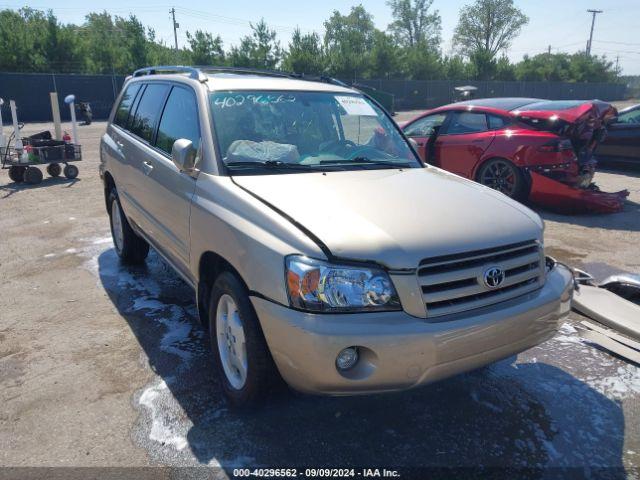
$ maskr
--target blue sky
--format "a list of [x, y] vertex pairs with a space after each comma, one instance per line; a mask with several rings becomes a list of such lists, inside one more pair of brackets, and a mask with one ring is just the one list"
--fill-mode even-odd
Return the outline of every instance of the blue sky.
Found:
[[[323, 23], [335, 9], [347, 14], [352, 5], [362, 3], [373, 16], [377, 27], [383, 29], [391, 22], [390, 10], [384, 0], [353, 1], [349, 0], [326, 0], [309, 2], [301, 0], [277, 0], [263, 1], [255, 0], [215, 1], [193, 0], [187, 3], [164, 3], [142, 0], [110, 0], [107, 8], [105, 3], [76, 0], [34, 0], [29, 6], [40, 9], [52, 9], [63, 22], [81, 23], [88, 12], [106, 9], [112, 13], [123, 16], [133, 13], [145, 24], [154, 27], [158, 37], [170, 45], [174, 42], [169, 10], [174, 5], [180, 27], [178, 37], [179, 44], [185, 44], [185, 31], [201, 29], [220, 35], [227, 47], [249, 32], [249, 22], [264, 18], [277, 32], [282, 44], [286, 45], [293, 30], [297, 25], [303, 31], [323, 32]], [[529, 16], [530, 21], [508, 51], [508, 56], [513, 60], [520, 60], [525, 53], [534, 54], [544, 52], [550, 44], [553, 51], [573, 52], [586, 46], [592, 16], [586, 12], [587, 8], [605, 10], [597, 16], [592, 52], [606, 55], [613, 60], [618, 56], [624, 74], [640, 75], [640, 0], [516, 0], [515, 4]], [[461, 6], [473, 0], [435, 0], [433, 7], [439, 10], [442, 18], [444, 53], [451, 50], [451, 39]], [[25, 1], [0, 0], [0, 8], [18, 8], [25, 5]]]

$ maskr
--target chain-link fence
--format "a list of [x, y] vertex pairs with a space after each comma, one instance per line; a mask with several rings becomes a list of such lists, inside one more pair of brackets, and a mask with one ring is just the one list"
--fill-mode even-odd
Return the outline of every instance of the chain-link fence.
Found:
[[[368, 85], [378, 90], [394, 95], [395, 110], [418, 109], [431, 108], [452, 102], [457, 99], [454, 87], [462, 85], [472, 85], [478, 88], [475, 94], [475, 98], [509, 96], [554, 99], [591, 99], [596, 98], [607, 101], [624, 99], [627, 85], [618, 83], [521, 82], [484, 81], [416, 80], [373, 80], [358, 80], [358, 84]], [[52, 119], [49, 92], [57, 92], [63, 121], [69, 120], [69, 110], [63, 103], [65, 95], [74, 94], [77, 102], [90, 102], [94, 119], [106, 119], [124, 81], [124, 76], [112, 75], [35, 74], [15, 73], [0, 73], [0, 96], [6, 100], [12, 99], [16, 101], [20, 121], [48, 121]], [[10, 115], [5, 115], [3, 110], [3, 120], [10, 122]], [[9, 105], [7, 100], [3, 108], [8, 112]]]
[[394, 95], [396, 110], [433, 108], [458, 100], [455, 90], [455, 86], [470, 85], [478, 88], [473, 97], [477, 98], [496, 97], [516, 97], [539, 98], [555, 100], [562, 99], [598, 99], [606, 101], [621, 100], [625, 98], [626, 90], [626, 85], [621, 83], [586, 83], [552, 82], [465, 81], [437, 80], [422, 81], [418, 80], [358, 80], [359, 84], [367, 85]]

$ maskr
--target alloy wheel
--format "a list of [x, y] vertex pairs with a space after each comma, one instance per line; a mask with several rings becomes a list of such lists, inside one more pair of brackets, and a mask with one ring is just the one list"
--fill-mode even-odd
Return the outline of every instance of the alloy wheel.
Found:
[[246, 348], [246, 342], [244, 329], [237, 306], [233, 298], [229, 294], [224, 294], [219, 298], [216, 314], [216, 324], [217, 342], [218, 350], [221, 362], [226, 378], [234, 389], [238, 390], [242, 389], [246, 382], [248, 366], [248, 358]]
[[501, 192], [510, 197], [515, 196], [517, 185], [517, 175], [513, 165], [505, 161], [499, 160], [495, 160], [485, 167], [480, 178], [480, 183]]
[[113, 238], [116, 249], [121, 253], [124, 243], [124, 233], [122, 219], [117, 199], [114, 199], [112, 203], [111, 210], [111, 218]]

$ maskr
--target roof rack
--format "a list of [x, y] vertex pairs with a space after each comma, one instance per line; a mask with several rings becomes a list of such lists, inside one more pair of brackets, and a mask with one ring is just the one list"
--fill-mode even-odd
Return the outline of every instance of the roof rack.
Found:
[[139, 69], [133, 72], [133, 77], [138, 77], [146, 75], [181, 73], [189, 73], [190, 78], [203, 82], [207, 81], [206, 73], [231, 73], [248, 74], [287, 78], [327, 83], [344, 87], [349, 88], [347, 84], [335, 78], [323, 75], [318, 76], [270, 70], [245, 67], [217, 66], [153, 66]]
[[188, 66], [154, 66], [139, 69], [133, 72], [133, 77], [138, 77], [146, 75], [151, 75], [169, 73], [167, 74], [180, 73], [189, 73], [190, 78], [203, 82], [207, 81], [207, 77], [201, 72], [199, 68]]

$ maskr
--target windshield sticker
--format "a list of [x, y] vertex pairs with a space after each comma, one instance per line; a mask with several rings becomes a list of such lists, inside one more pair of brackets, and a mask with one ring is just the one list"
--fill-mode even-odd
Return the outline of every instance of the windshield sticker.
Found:
[[296, 97], [292, 95], [282, 94], [251, 94], [247, 95], [237, 94], [235, 95], [230, 95], [222, 97], [221, 96], [217, 96], [214, 101], [214, 105], [223, 108], [239, 107], [247, 103], [251, 103], [255, 105], [264, 105], [282, 103], [292, 103], [296, 101]]
[[369, 116], [377, 116], [376, 113], [372, 107], [365, 99], [361, 97], [351, 96], [334, 96], [339, 103], [344, 109], [348, 115]]

